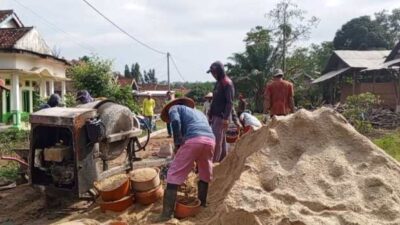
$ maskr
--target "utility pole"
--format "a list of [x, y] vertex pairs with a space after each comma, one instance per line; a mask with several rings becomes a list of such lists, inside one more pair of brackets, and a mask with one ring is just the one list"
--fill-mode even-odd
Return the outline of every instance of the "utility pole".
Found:
[[170, 65], [169, 60], [170, 54], [171, 53], [167, 52], [167, 69], [168, 83], [168, 91], [169, 91], [171, 90], [170, 85]]

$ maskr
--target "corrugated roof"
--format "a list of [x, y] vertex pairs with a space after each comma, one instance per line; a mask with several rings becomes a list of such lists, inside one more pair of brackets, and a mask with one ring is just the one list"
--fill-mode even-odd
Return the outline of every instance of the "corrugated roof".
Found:
[[0, 10], [0, 23], [2, 22], [7, 18], [13, 14], [13, 10]]
[[312, 81], [312, 84], [323, 82], [323, 81], [328, 80], [352, 68], [348, 67], [347, 68], [343, 68], [338, 70], [331, 71], [327, 73], [324, 74], [316, 79]]
[[4, 48], [6, 49], [13, 48], [13, 47], [20, 38], [21, 38], [33, 28], [34, 27], [24, 27], [20, 28], [1, 28], [0, 31], [0, 48]]
[[390, 50], [382, 50], [364, 51], [342, 50], [337, 50], [333, 52], [346, 63], [349, 67], [358, 68], [362, 68], [375, 67], [383, 63], [388, 55], [390, 54]]

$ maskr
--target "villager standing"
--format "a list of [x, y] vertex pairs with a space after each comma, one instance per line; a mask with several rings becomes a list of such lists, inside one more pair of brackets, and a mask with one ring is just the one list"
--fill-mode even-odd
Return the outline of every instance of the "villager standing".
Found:
[[201, 206], [206, 206], [206, 202], [208, 190], [208, 184], [212, 177], [213, 156], [215, 145], [215, 137], [204, 114], [194, 108], [195, 104], [193, 100], [185, 97], [175, 99], [162, 108], [161, 118], [164, 122], [171, 123], [173, 131], [173, 136], [175, 147], [177, 152], [168, 170], [167, 179], [167, 186], [164, 193], [163, 205], [163, 209], [160, 221], [168, 220], [173, 217], [178, 187], [183, 184], [196, 162], [200, 178], [198, 184], [198, 198], [201, 202]]
[[143, 100], [143, 117], [144, 115], [147, 119], [150, 130], [151, 132], [153, 128], [152, 119], [153, 119], [155, 106], [156, 106], [155, 101], [152, 97], [151, 93], [147, 93], [147, 97]]
[[264, 113], [269, 113], [271, 117], [275, 115], [286, 115], [294, 112], [294, 91], [293, 84], [288, 81], [282, 79], [284, 75], [282, 69], [277, 69], [274, 71], [273, 80], [268, 83], [264, 91]]
[[221, 62], [217, 61], [212, 63], [207, 73], [211, 73], [216, 80], [217, 81], [214, 88], [213, 95], [213, 100], [212, 100], [209, 112], [209, 116], [211, 119], [211, 126], [215, 136], [216, 140], [215, 150], [214, 155], [214, 162], [218, 162], [222, 161], [225, 155], [227, 150], [226, 141], [226, 131], [228, 127], [230, 118], [233, 106], [234, 90], [234, 86], [232, 80], [225, 74], [224, 66]]

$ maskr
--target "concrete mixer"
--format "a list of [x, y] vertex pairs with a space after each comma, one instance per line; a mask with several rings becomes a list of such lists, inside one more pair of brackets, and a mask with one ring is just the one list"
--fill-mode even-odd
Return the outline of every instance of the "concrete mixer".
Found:
[[108, 100], [103, 100], [81, 105], [74, 108], [65, 108], [55, 107], [41, 110], [30, 115], [31, 128], [29, 158], [29, 176], [31, 184], [43, 186], [49, 189], [65, 190], [71, 193], [75, 193], [78, 197], [84, 197], [93, 186], [93, 182], [125, 171], [131, 170], [136, 157], [135, 153], [140, 147], [137, 137], [142, 133], [137, 119], [128, 108]]

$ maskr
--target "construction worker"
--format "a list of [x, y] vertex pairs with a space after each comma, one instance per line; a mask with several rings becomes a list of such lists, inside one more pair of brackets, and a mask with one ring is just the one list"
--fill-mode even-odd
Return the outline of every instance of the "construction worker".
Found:
[[239, 120], [243, 127], [243, 133], [246, 133], [250, 131], [259, 129], [262, 125], [260, 121], [248, 111], [247, 110], [239, 115]]
[[153, 127], [152, 120], [154, 115], [155, 101], [152, 97], [151, 93], [148, 92], [145, 99], [143, 101], [143, 117], [144, 115], [147, 119], [149, 128], [150, 128], [150, 133], [153, 129]]
[[84, 104], [89, 103], [94, 101], [94, 100], [91, 96], [87, 90], [81, 90], [77, 92], [76, 101], [79, 104]]
[[273, 76], [273, 80], [267, 84], [264, 93], [264, 113], [269, 113], [270, 117], [277, 115], [286, 115], [294, 112], [294, 97], [293, 99], [294, 93], [293, 85], [291, 82], [283, 80], [284, 75], [282, 69], [275, 69]]
[[50, 96], [47, 102], [47, 103], [40, 105], [39, 110], [45, 109], [47, 108], [51, 108], [59, 106], [61, 103], [61, 97], [56, 93], [55, 93], [51, 95]]
[[213, 100], [212, 100], [209, 112], [209, 118], [211, 118], [211, 126], [215, 136], [216, 140], [216, 144], [213, 161], [218, 162], [222, 161], [225, 155], [227, 150], [226, 143], [226, 131], [228, 127], [231, 114], [233, 106], [234, 90], [234, 86], [232, 80], [225, 74], [224, 66], [221, 62], [217, 61], [212, 63], [207, 73], [211, 73], [216, 80], [217, 81], [214, 88], [213, 95]]
[[213, 156], [215, 145], [215, 137], [204, 114], [194, 108], [195, 104], [193, 100], [189, 98], [184, 97], [173, 100], [163, 107], [161, 114], [161, 119], [165, 122], [172, 124], [174, 144], [177, 151], [175, 156], [168, 170], [167, 177], [167, 186], [164, 193], [163, 206], [163, 210], [159, 220], [162, 221], [168, 220], [173, 217], [178, 187], [183, 184], [193, 167], [195, 161], [197, 166], [200, 179], [198, 183], [198, 198], [201, 202], [202, 206], [206, 207], [206, 202], [208, 190], [208, 185], [212, 176]]

